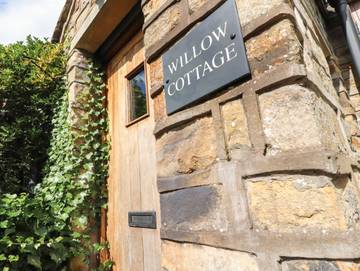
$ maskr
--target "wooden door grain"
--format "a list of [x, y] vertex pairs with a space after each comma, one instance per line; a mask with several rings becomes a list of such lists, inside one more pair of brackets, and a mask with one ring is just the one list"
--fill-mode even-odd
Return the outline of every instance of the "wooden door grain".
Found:
[[[108, 184], [109, 196], [108, 209], [107, 236], [110, 247], [110, 256], [115, 263], [114, 270], [119, 271], [160, 271], [159, 197], [156, 186], [155, 140], [153, 133], [154, 126], [153, 109], [153, 104], [147, 92], [148, 106], [148, 113], [138, 121], [130, 123], [128, 119], [129, 103], [127, 90], [128, 86], [127, 75], [137, 69], [144, 61], [144, 51], [142, 34], [138, 34], [111, 60], [107, 68], [108, 84], [108, 107], [110, 123], [111, 148]], [[157, 229], [132, 228], [128, 226], [128, 215], [129, 211], [156, 211], [158, 224]], [[145, 78], [146, 76], [146, 63], [145, 65]]]

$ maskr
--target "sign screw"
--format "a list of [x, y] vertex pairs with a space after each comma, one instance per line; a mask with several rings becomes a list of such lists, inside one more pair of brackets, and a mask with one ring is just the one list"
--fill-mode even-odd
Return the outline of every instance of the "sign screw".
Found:
[[236, 35], [236, 33], [232, 33], [230, 36], [231, 41], [232, 40], [235, 39]]

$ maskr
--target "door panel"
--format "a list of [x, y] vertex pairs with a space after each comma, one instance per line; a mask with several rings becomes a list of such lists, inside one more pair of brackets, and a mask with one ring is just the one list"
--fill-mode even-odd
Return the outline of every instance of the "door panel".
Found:
[[[148, 111], [147, 115], [132, 123], [128, 121], [129, 107], [128, 91], [129, 83], [127, 77], [144, 62], [144, 52], [142, 34], [137, 34], [110, 62], [107, 69], [108, 81], [108, 104], [110, 123], [111, 147], [108, 185], [109, 193], [108, 216], [107, 237], [110, 244], [110, 256], [115, 262], [114, 270], [129, 271], [160, 271], [160, 236], [159, 229], [160, 225], [159, 200], [156, 184], [155, 139], [153, 133], [154, 125], [152, 101], [147, 92]], [[157, 229], [132, 228], [128, 226], [128, 215], [129, 211], [157, 211]], [[145, 68], [145, 79], [146, 77], [146, 66]]]

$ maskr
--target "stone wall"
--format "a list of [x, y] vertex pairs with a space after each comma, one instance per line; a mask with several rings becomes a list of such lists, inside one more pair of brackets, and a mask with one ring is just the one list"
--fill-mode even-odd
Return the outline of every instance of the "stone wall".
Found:
[[[339, 93], [340, 101], [344, 109], [347, 132], [351, 139], [351, 147], [359, 152], [360, 146], [360, 132], [358, 128], [360, 121], [360, 95], [359, 91], [360, 82], [353, 72], [350, 53], [348, 49], [343, 31], [339, 21], [336, 20], [336, 18], [332, 18], [328, 25], [328, 37], [331, 42], [334, 54], [333, 57], [336, 60], [333, 62], [332, 69], [334, 83], [337, 87]], [[354, 22], [360, 27], [359, 14], [360, 14], [359, 7], [360, 1], [352, 1], [349, 5], [351, 10], [352, 10]]]
[[357, 149], [353, 144], [353, 137], [358, 130], [355, 114], [348, 97], [341, 96], [343, 76], [339, 62], [334, 53], [333, 41], [328, 37], [327, 27], [314, 1], [296, 0], [290, 1], [236, 0], [253, 78], [244, 83], [233, 86], [216, 97], [169, 116], [165, 112], [161, 56], [166, 48], [181, 38], [183, 33], [203, 18], [223, 1], [217, 0], [202, 1], [198, 0], [150, 0], [143, 2], [145, 43], [147, 58], [150, 65], [150, 81], [152, 97], [155, 102], [158, 169], [158, 187], [161, 199], [162, 241], [162, 271], [203, 270], [358, 270], [360, 255], [359, 238], [360, 200], [357, 156]]
[[[82, 113], [79, 109], [78, 101], [82, 93], [86, 92], [86, 81], [88, 80], [87, 75], [88, 61], [91, 57], [91, 54], [83, 50], [74, 48], [70, 50], [67, 65], [67, 71], [68, 79], [70, 115], [72, 125], [75, 130], [79, 125], [80, 117]], [[67, 19], [63, 28], [62, 36], [61, 38], [63, 42], [70, 44], [75, 35], [80, 29], [83, 24], [96, 4], [97, 0], [73, 0], [69, 8]]]
[[[142, 7], [145, 19], [143, 27], [151, 97], [154, 101], [158, 187], [161, 203], [162, 271], [214, 270], [251, 271], [360, 270], [360, 174], [358, 154], [360, 143], [356, 114], [358, 110], [356, 105], [358, 89], [344, 68], [351, 60], [342, 58], [335, 32], [330, 32], [314, 0], [236, 0], [252, 76], [248, 81], [232, 86], [215, 97], [167, 117], [163, 88], [162, 53], [225, 0], [143, 0]], [[76, 97], [84, 88], [87, 53], [75, 49], [70, 54], [68, 72], [73, 121], [76, 127]], [[75, 35], [95, 1], [74, 1], [66, 27], [69, 39]]]
[[97, 4], [98, 0], [66, 0], [63, 12], [65, 14], [61, 14], [58, 24], [61, 23], [62, 27], [54, 31], [59, 33], [54, 33], [54, 38], [58, 39], [64, 42], [65, 40], [70, 41], [74, 38], [75, 34], [79, 32], [81, 27], [82, 26], [92, 10]]

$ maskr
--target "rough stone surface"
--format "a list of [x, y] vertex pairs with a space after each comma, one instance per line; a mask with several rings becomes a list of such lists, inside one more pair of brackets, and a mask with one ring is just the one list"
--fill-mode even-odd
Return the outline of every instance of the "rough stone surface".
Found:
[[86, 85], [82, 83], [74, 82], [70, 85], [69, 90], [69, 105], [72, 107], [80, 107], [81, 103], [81, 97], [88, 89]]
[[144, 5], [142, 9], [144, 16], [145, 20], [146, 20], [158, 10], [161, 6], [163, 4], [167, 1], [165, 0], [150, 0]]
[[221, 107], [226, 142], [228, 149], [241, 148], [242, 146], [246, 146], [250, 147], [251, 145], [248, 132], [247, 121], [243, 105], [241, 100], [237, 99], [229, 102], [225, 104]]
[[315, 176], [295, 175], [293, 176], [278, 176], [260, 177], [248, 180], [246, 184], [248, 193], [250, 213], [255, 227], [260, 229], [281, 232], [287, 232], [295, 230], [301, 231], [306, 230], [316, 230], [323, 229], [333, 230], [337, 229], [342, 230], [348, 229], [345, 216], [341, 199], [344, 188], [335, 186], [332, 182], [330, 178], [323, 176]]
[[223, 204], [223, 196], [222, 187], [218, 185], [214, 185], [210, 186], [203, 186], [178, 190], [173, 192], [165, 193], [160, 196], [162, 223], [162, 230], [170, 229], [173, 230], [190, 232], [197, 231], [218, 231], [223, 232], [227, 230], [228, 225]]
[[210, 117], [205, 117], [201, 119], [198, 119], [190, 123], [186, 124], [166, 133], [162, 137], [157, 140], [157, 160], [158, 176], [171, 176], [179, 174], [190, 173], [196, 170], [208, 168], [216, 159], [216, 138], [212, 118]]
[[[352, 69], [351, 65], [348, 66], [344, 68], [347, 69], [348, 72], [344, 74], [344, 78], [345, 76], [347, 80], [347, 87], [350, 95], [359, 95], [360, 84], [360, 80], [356, 78]], [[346, 76], [347, 75], [349, 76]]]
[[93, 7], [95, 6], [96, 2], [95, 0], [76, 0], [78, 1], [74, 1], [75, 7], [74, 5], [74, 10], [69, 22], [65, 36], [70, 40], [74, 37], [76, 33], [81, 27], [84, 22], [90, 13]]
[[166, 113], [165, 96], [164, 92], [163, 91], [153, 99], [154, 101], [154, 113], [155, 121], [159, 121], [167, 117]]
[[286, 63], [302, 63], [302, 46], [297, 37], [294, 26], [290, 20], [283, 20], [262, 33], [246, 42], [247, 54], [252, 74], [253, 77], [273, 68], [274, 67]]
[[295, 149], [301, 149], [302, 151], [318, 149], [324, 149], [345, 152], [344, 141], [344, 137], [341, 132], [335, 111], [313, 92], [301, 86], [295, 85], [291, 85], [282, 87], [273, 91], [265, 93], [259, 96], [259, 100], [262, 120], [265, 135], [268, 146], [267, 154], [272, 155], [285, 151], [289, 151]]
[[304, 62], [310, 78], [312, 80], [320, 87], [322, 91], [329, 93], [332, 97], [337, 98], [337, 94], [333, 84], [328, 63], [324, 54], [320, 46], [313, 36], [311, 31], [307, 30], [304, 41]]
[[178, 243], [167, 241], [162, 241], [162, 271], [217, 271], [221, 270], [236, 271], [258, 271], [259, 269], [256, 262], [256, 257], [248, 253], [229, 250], [200, 245], [184, 243]]
[[149, 67], [150, 83], [151, 88], [152, 88], [157, 85], [162, 85], [163, 83], [163, 75], [162, 62], [162, 58], [159, 58], [150, 63]]
[[351, 136], [351, 141], [352, 147], [353, 149], [359, 152], [360, 150], [360, 140], [359, 136], [353, 136], [352, 138]]
[[79, 50], [73, 50], [71, 53], [67, 63], [67, 69], [68, 71], [71, 67], [76, 66], [80, 67], [85, 68], [88, 66], [88, 61], [89, 61], [88, 57], [84, 53]]
[[170, 7], [163, 13], [146, 29], [144, 37], [144, 43], [146, 48], [147, 48], [152, 45], [157, 41], [160, 40], [179, 24], [181, 21], [181, 11], [180, 4], [176, 4]]
[[360, 95], [356, 94], [355, 95], [351, 95], [350, 98], [350, 100], [353, 106], [356, 110], [356, 111], [360, 110]]
[[360, 217], [360, 199], [359, 197], [360, 193], [359, 188], [357, 184], [356, 178], [351, 179], [347, 176], [342, 176], [337, 178], [335, 183], [339, 189], [340, 187], [343, 191], [342, 195], [345, 209], [345, 215], [348, 225], [354, 227], [359, 227]]
[[248, 23], [252, 20], [262, 15], [264, 15], [271, 9], [275, 7], [280, 4], [289, 2], [286, 0], [236, 0], [238, 10], [241, 22], [244, 25]]
[[190, 12], [192, 13], [200, 9], [207, 1], [208, 0], [189, 0], [189, 4]]
[[78, 82], [87, 82], [89, 79], [86, 73], [86, 70], [83, 68], [77, 66], [73, 66], [69, 71], [67, 75], [68, 79], [68, 83], [69, 81], [70, 83], [75, 81]]
[[336, 260], [332, 261], [322, 260], [290, 260], [282, 263], [282, 270], [285, 271], [360, 271], [360, 266], [359, 261], [346, 261], [340, 260], [336, 261]]
[[81, 8], [79, 10], [76, 21], [75, 26], [77, 30], [80, 29], [81, 26], [89, 14], [91, 10], [92, 6], [90, 5], [90, 1], [85, 1]]

